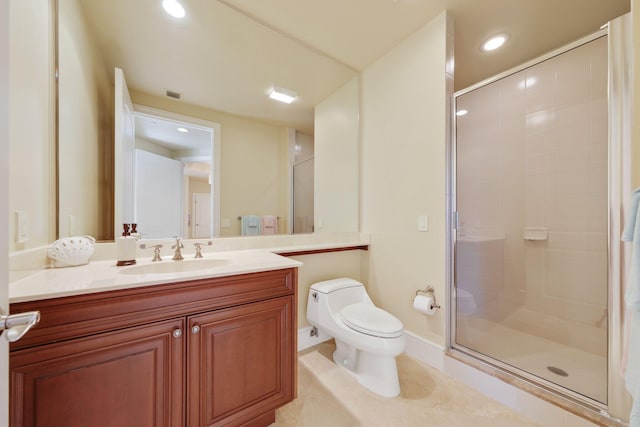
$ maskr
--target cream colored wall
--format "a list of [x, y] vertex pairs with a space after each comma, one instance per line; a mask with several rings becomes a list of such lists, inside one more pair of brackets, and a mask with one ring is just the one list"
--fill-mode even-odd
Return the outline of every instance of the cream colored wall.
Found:
[[[59, 156], [60, 160], [59, 177], [59, 228], [61, 237], [79, 233], [92, 235], [100, 240], [111, 239], [113, 235], [111, 220], [99, 213], [108, 207], [103, 204], [108, 191], [102, 177], [111, 176], [107, 171], [110, 166], [108, 153], [113, 152], [111, 124], [113, 88], [107, 71], [86, 22], [78, 0], [66, 0], [59, 3], [58, 25], [59, 43], [59, 90], [64, 96], [59, 97]], [[69, 226], [69, 216], [75, 217], [75, 229]]]
[[[10, 0], [9, 5], [9, 27], [11, 48], [9, 54], [9, 96], [11, 103], [9, 118], [9, 183], [9, 252], [31, 248], [52, 242], [55, 234], [55, 213], [54, 124], [54, 90], [52, 69], [54, 56], [50, 36], [52, 25], [52, 14], [49, 0]], [[15, 242], [16, 227], [14, 214], [16, 210], [24, 211], [28, 219], [29, 240], [22, 245]]]
[[[9, 75], [9, 2], [0, 2], [0, 205], [7, 206], [9, 190], [8, 180], [9, 176], [9, 97], [8, 89], [10, 84]], [[8, 212], [5, 208], [0, 213], [0, 312], [9, 313], [8, 290]], [[0, 345], [0, 392], [0, 426], [7, 426], [9, 422], [9, 383], [9, 344], [7, 340], [1, 339]]]
[[306, 308], [308, 295], [311, 285], [317, 282], [342, 277], [349, 277], [361, 282], [361, 263], [366, 251], [355, 250], [349, 251], [333, 252], [289, 257], [304, 263], [303, 267], [299, 268], [298, 277], [298, 328], [303, 328], [309, 325], [306, 319]]
[[349, 82], [317, 106], [315, 110], [315, 122], [314, 193], [315, 197], [314, 214], [316, 232], [359, 231], [359, 98], [359, 78], [354, 78]]
[[[443, 13], [362, 72], [361, 116], [362, 143], [362, 231], [370, 233], [367, 275], [369, 293], [376, 304], [398, 317], [408, 331], [440, 344], [445, 343], [445, 310], [439, 310], [435, 316], [427, 317], [411, 309], [415, 290], [424, 288], [428, 284], [434, 286], [438, 299], [445, 301], [446, 252], [445, 230], [446, 226], [446, 168], [447, 81], [445, 77], [447, 46], [447, 14]], [[429, 215], [429, 232], [417, 231], [418, 215]]]
[[221, 236], [240, 236], [240, 222], [236, 217], [249, 214], [264, 215], [276, 215], [280, 217], [279, 226], [280, 233], [287, 229], [288, 213], [288, 190], [287, 175], [288, 167], [287, 136], [285, 127], [271, 124], [187, 104], [143, 93], [132, 91], [131, 96], [134, 103], [205, 120], [221, 123], [221, 221], [229, 220], [230, 228], [221, 227]]
[[[636, 117], [640, 111], [640, 1], [634, 0], [631, 3], [631, 7], [633, 34], [633, 49], [634, 59], [633, 64], [634, 70], [633, 77], [633, 85], [634, 87], [632, 108], [633, 110], [632, 117]], [[640, 120], [633, 120], [632, 131], [632, 150], [633, 162], [632, 166], [633, 188], [640, 186]]]
[[211, 187], [206, 178], [194, 177], [189, 177], [189, 190], [190, 194], [189, 200], [192, 200], [193, 193], [210, 193]]

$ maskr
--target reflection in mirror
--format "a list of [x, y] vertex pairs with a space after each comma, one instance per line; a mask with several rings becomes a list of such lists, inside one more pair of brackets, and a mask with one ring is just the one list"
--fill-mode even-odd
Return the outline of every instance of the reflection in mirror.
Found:
[[114, 236], [113, 220], [114, 202], [113, 170], [114, 166], [113, 143], [113, 83], [111, 73], [103, 66], [103, 60], [93, 38], [83, 36], [91, 33], [79, 3], [73, 0], [59, 0], [58, 5], [58, 47], [57, 51], [59, 68], [58, 89], [58, 175], [58, 237], [89, 234], [100, 240], [111, 240]]
[[[279, 233], [294, 232], [294, 220], [302, 210], [293, 206], [293, 172], [292, 134], [314, 138], [314, 108], [356, 76], [355, 71], [280, 33], [264, 26], [218, 1], [189, 2], [184, 20], [177, 20], [165, 14], [159, 0], [59, 0], [58, 29], [59, 94], [60, 192], [58, 219], [60, 235], [91, 234], [102, 240], [111, 240], [119, 230], [115, 216], [122, 215], [121, 207], [116, 206], [119, 177], [114, 175], [114, 165], [113, 68], [122, 68], [126, 74], [133, 103], [221, 124], [221, 157], [219, 236], [241, 235], [239, 217], [252, 214], [277, 216]], [[291, 104], [281, 104], [268, 98], [267, 94], [275, 85], [295, 91], [299, 97]], [[306, 214], [307, 224], [300, 229], [310, 233], [314, 221]], [[140, 224], [140, 231], [144, 232], [145, 224]], [[307, 189], [315, 187], [307, 181]]]
[[167, 120], [151, 114], [135, 112], [135, 168], [134, 217], [136, 222], [145, 225], [140, 231], [143, 238], [154, 239], [170, 236], [182, 236], [186, 238], [205, 238], [214, 236], [214, 226], [213, 157], [214, 129], [192, 125], [188, 123]]
[[293, 191], [294, 189], [293, 202], [294, 234], [311, 233], [314, 231], [314, 141], [313, 137], [304, 134], [300, 132], [295, 132], [293, 175]]

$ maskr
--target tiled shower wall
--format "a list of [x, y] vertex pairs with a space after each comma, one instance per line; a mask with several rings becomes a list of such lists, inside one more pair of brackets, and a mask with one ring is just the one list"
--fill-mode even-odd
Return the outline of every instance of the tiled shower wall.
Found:
[[[606, 352], [607, 265], [607, 152], [607, 43], [604, 37], [458, 97], [455, 110], [467, 109], [469, 114], [457, 117], [456, 144], [456, 205], [460, 221], [458, 252], [470, 254], [469, 241], [503, 237], [502, 283], [493, 283], [490, 291], [479, 289], [480, 280], [474, 280], [472, 257], [457, 257], [458, 286], [469, 289], [479, 297], [479, 314], [558, 341], [575, 341], [578, 327], [593, 332], [576, 345]], [[524, 227], [539, 227], [548, 230], [547, 240], [524, 240]], [[482, 266], [486, 270], [497, 266]]]

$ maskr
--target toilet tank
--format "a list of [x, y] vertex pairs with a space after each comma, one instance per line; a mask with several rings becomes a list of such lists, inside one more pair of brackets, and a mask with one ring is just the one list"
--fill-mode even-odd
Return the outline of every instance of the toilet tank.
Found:
[[[309, 302], [310, 304], [312, 299], [317, 298], [316, 302], [327, 307], [333, 313], [337, 312], [347, 305], [363, 302], [372, 303], [365, 289], [363, 284], [353, 279], [347, 278], [338, 278], [313, 284], [310, 289]], [[318, 295], [314, 297], [314, 292]]]

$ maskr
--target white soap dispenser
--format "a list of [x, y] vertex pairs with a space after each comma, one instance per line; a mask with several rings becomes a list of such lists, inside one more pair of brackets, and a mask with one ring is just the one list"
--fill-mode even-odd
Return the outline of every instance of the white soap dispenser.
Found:
[[137, 237], [131, 235], [130, 227], [133, 226], [132, 230], [135, 235], [138, 235], [136, 228], [137, 224], [123, 224], [123, 231], [122, 236], [116, 239], [117, 262], [117, 266], [127, 266], [136, 264], [136, 247]]

